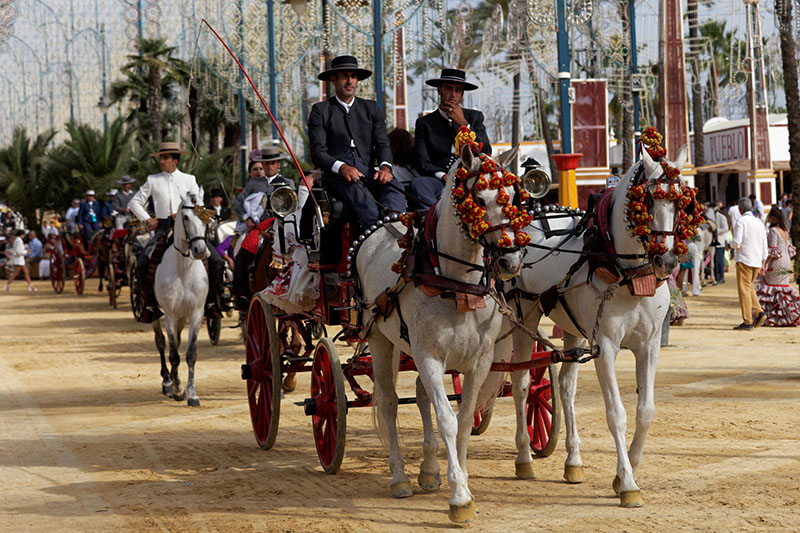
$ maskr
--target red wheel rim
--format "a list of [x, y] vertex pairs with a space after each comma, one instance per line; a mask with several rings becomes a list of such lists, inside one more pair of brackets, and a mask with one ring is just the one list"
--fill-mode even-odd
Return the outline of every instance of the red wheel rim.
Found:
[[273, 394], [272, 363], [271, 345], [269, 340], [267, 319], [261, 300], [255, 297], [250, 310], [247, 323], [246, 348], [246, 364], [252, 364], [257, 361], [260, 365], [263, 381], [247, 379], [247, 392], [252, 426], [258, 443], [262, 444], [267, 441], [273, 414], [273, 406], [272, 402]]
[[[553, 414], [553, 401], [551, 384], [548, 375], [548, 366], [530, 370], [531, 381], [526, 410], [526, 416], [529, 436], [532, 449], [542, 451], [547, 445], [550, 438]], [[537, 344], [536, 351], [543, 350]]]
[[338, 424], [338, 409], [336, 393], [336, 387], [332, 370], [330, 353], [324, 345], [320, 344], [317, 348], [317, 352], [314, 358], [311, 372], [312, 396], [316, 401], [316, 410], [317, 414], [312, 416], [314, 438], [320, 461], [324, 468], [329, 468], [335, 459]]
[[50, 258], [50, 277], [51, 283], [55, 292], [60, 294], [63, 290], [64, 286], [64, 282], [63, 275], [61, 258], [54, 251]]
[[84, 270], [84, 266], [82, 260], [78, 259], [75, 263], [75, 269], [74, 280], [76, 291], [78, 295], [83, 295], [84, 277], [85, 275]]

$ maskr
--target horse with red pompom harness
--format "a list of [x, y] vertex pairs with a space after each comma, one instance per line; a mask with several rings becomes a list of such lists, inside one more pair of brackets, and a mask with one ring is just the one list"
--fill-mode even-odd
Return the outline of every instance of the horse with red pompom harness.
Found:
[[[670, 304], [669, 291], [664, 282], [686, 252], [686, 240], [694, 235], [702, 219], [700, 206], [695, 200], [695, 190], [687, 187], [680, 174], [686, 162], [686, 147], [681, 148], [673, 162], [667, 161], [660, 145], [661, 136], [650, 127], [643, 136], [642, 159], [631, 167], [616, 188], [606, 189], [592, 210], [585, 212], [562, 208], [536, 210], [533, 222], [525, 229], [531, 236], [526, 262], [514, 288], [504, 294], [509, 301], [515, 302], [518, 316], [511, 321], [521, 322], [529, 330], [535, 330], [542, 316], [547, 314], [564, 332], [565, 350], [581, 346], [585, 337], [589, 341], [605, 403], [607, 423], [616, 444], [618, 462], [613, 487], [623, 507], [639, 507], [644, 501], [635, 479], [642, 458], [646, 436], [654, 416], [654, 378], [659, 355], [662, 325]], [[580, 483], [585, 479], [574, 409], [578, 364], [565, 361], [557, 377], [565, 420], [567, 457], [563, 476], [569, 483]], [[621, 345], [633, 351], [636, 361], [637, 405], [636, 428], [630, 448], [626, 450], [626, 416], [613, 366]], [[512, 373], [512, 387], [517, 413], [516, 443], [518, 452], [515, 462], [518, 478], [534, 477], [525, 416], [525, 402], [528, 396], [529, 376], [527, 372]], [[505, 328], [509, 334], [497, 344], [495, 362], [504, 358], [512, 351], [516, 354], [531, 353], [533, 341], [529, 335], [510, 325]], [[488, 398], [490, 405], [505, 376], [494, 373], [489, 376], [478, 399]]]

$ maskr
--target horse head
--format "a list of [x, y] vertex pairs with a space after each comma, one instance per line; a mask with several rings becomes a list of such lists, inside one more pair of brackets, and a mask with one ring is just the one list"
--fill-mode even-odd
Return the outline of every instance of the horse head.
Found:
[[182, 251], [186, 248], [186, 254], [190, 254], [195, 260], [202, 260], [209, 257], [210, 253], [207, 247], [205, 238], [206, 232], [206, 225], [211, 218], [209, 210], [205, 209], [200, 200], [203, 196], [203, 190], [201, 186], [199, 194], [191, 193], [187, 194], [182, 200], [176, 220], [174, 232], [175, 247]]
[[530, 216], [525, 210], [523, 203], [529, 194], [521, 188], [519, 177], [507, 171], [503, 168], [514, 155], [513, 151], [500, 156], [496, 162], [484, 154], [476, 154], [471, 143], [465, 143], [460, 150], [460, 163], [450, 179], [450, 198], [455, 209], [454, 214], [461, 226], [461, 230], [469, 240], [482, 246], [496, 275], [501, 279], [510, 279], [519, 273], [522, 263], [521, 248], [528, 244], [529, 236], [521, 230], [529, 223]]
[[632, 176], [628, 175], [626, 213], [632, 237], [640, 239], [656, 276], [661, 279], [666, 279], [678, 264], [680, 256], [686, 253], [685, 239], [694, 234], [696, 226], [696, 211], [695, 190], [689, 188], [681, 177], [681, 170], [687, 161], [687, 148], [684, 144], [679, 151], [674, 161], [669, 161], [662, 157], [660, 161], [655, 161], [646, 148], [642, 150], [642, 163]]

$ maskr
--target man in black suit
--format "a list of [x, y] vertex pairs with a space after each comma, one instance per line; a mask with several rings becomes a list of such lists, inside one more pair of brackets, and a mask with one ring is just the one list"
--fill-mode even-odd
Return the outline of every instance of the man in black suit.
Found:
[[[436, 87], [440, 98], [440, 104], [437, 110], [417, 119], [415, 127], [415, 164], [420, 175], [411, 182], [410, 189], [412, 194], [431, 205], [440, 197], [446, 175], [457, 156], [454, 151], [454, 141], [458, 129], [463, 126], [468, 126], [476, 135], [476, 142], [483, 143], [482, 152], [491, 156], [491, 148], [484, 124], [483, 114], [479, 111], [460, 107], [465, 91], [476, 90], [478, 86], [465, 80], [465, 71], [454, 69], [442, 69], [440, 77], [426, 81], [427, 85]], [[421, 208], [426, 206], [415, 206]]]
[[318, 78], [323, 81], [329, 81], [335, 86], [336, 94], [324, 101], [314, 104], [308, 119], [308, 127], [312, 161], [324, 172], [324, 184], [336, 197], [352, 206], [356, 213], [362, 226], [366, 228], [378, 221], [381, 211], [404, 211], [406, 206], [405, 198], [400, 189], [388, 185], [392, 178], [392, 156], [387, 136], [383, 111], [374, 100], [368, 100], [355, 97], [358, 82], [371, 76], [371, 71], [359, 68], [355, 57], [349, 56], [339, 56], [332, 60], [330, 69], [319, 74]]

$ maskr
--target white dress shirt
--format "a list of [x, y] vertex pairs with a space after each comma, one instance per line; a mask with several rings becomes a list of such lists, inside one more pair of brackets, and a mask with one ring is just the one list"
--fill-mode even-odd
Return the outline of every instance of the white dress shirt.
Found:
[[748, 211], [741, 216], [734, 226], [733, 236], [733, 245], [736, 250], [736, 261], [755, 268], [761, 268], [763, 263], [767, 259], [768, 250], [765, 226], [752, 212]]
[[128, 206], [137, 218], [144, 222], [150, 217], [145, 208], [146, 201], [152, 197], [155, 210], [155, 218], [160, 219], [165, 219], [176, 213], [183, 198], [191, 192], [198, 196], [197, 201], [200, 206], [204, 202], [194, 175], [190, 175], [177, 170], [171, 174], [164, 172], [148, 176], [147, 180], [130, 201]]

